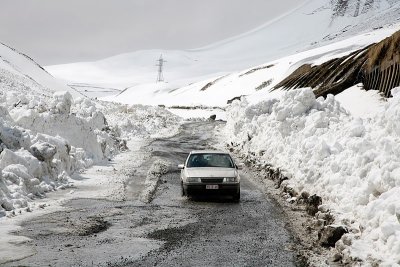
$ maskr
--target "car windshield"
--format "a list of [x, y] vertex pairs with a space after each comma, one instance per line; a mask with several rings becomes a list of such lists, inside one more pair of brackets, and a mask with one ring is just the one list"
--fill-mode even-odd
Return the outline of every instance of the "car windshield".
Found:
[[190, 156], [187, 163], [187, 167], [214, 167], [233, 168], [234, 164], [231, 158], [228, 154], [223, 154], [211, 153], [207, 154], [205, 153], [203, 154], [194, 154], [190, 155]]

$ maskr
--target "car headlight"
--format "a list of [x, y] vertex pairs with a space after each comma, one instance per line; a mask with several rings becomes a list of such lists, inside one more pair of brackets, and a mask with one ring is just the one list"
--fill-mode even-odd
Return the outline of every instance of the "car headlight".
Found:
[[188, 177], [187, 180], [187, 182], [192, 183], [201, 183], [201, 178], [193, 177]]
[[223, 182], [229, 183], [233, 183], [237, 181], [237, 178], [235, 177], [226, 177], [228, 178], [224, 178]]

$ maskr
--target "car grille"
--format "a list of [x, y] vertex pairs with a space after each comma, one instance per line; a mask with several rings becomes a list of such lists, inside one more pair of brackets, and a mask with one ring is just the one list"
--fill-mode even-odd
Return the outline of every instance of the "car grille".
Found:
[[201, 178], [201, 182], [204, 183], [221, 183], [223, 182], [223, 178]]

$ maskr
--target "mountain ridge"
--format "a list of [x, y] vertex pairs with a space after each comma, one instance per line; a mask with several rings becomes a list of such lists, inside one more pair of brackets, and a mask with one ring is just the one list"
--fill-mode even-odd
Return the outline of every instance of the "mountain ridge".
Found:
[[[211, 82], [216, 77], [222, 76], [269, 62], [281, 58], [327, 45], [362, 33], [366, 33], [394, 22], [397, 18], [397, 14], [400, 4], [392, 0], [369, 1], [355, 0], [346, 1], [340, 0], [309, 0], [300, 5], [296, 5], [285, 14], [264, 24], [254, 30], [207, 47], [195, 50], [143, 50], [107, 58], [99, 61], [50, 66], [44, 67], [53, 75], [71, 83], [83, 83], [103, 87], [110, 87], [122, 90], [132, 87], [137, 95], [136, 103], [140, 103], [140, 99], [150, 91], [157, 95], [158, 93], [173, 92], [178, 88], [187, 87], [191, 84], [203, 81]], [[156, 81], [157, 70], [154, 65], [160, 54], [168, 61], [165, 65], [164, 74], [167, 83], [162, 86], [151, 85]], [[356, 42], [354, 49], [361, 48]], [[358, 7], [357, 17], [353, 17]], [[95, 92], [91, 97], [97, 97]]]

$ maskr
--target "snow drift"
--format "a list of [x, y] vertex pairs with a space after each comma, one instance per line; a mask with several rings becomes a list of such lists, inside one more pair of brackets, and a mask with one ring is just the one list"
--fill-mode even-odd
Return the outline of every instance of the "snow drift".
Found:
[[[119, 149], [116, 144], [118, 136], [110, 134], [102, 130], [107, 124], [103, 114], [95, 109], [91, 111], [91, 116], [84, 117], [71, 113], [71, 108], [85, 110], [80, 101], [74, 101], [68, 91], [54, 93], [53, 101], [39, 101], [34, 98], [29, 100], [25, 95], [19, 95], [14, 91], [9, 92], [3, 91], [0, 95], [0, 99], [2, 103], [0, 121], [0, 185], [0, 213], [4, 215], [6, 211], [11, 211], [22, 208], [29, 208], [28, 202], [36, 198], [41, 198], [47, 192], [68, 186], [71, 181], [70, 175], [116, 153]], [[15, 97], [21, 100], [15, 105]]]
[[27, 97], [14, 91], [8, 92], [2, 91], [0, 95], [0, 100], [3, 104], [0, 109], [0, 215], [12, 214], [21, 209], [31, 210], [30, 200], [44, 197], [46, 192], [70, 186], [73, 182], [71, 175], [103, 160], [107, 160], [121, 150], [126, 149], [126, 139], [133, 138], [148, 138], [152, 136], [164, 136], [176, 133], [179, 126], [180, 119], [162, 108], [157, 107], [135, 106], [96, 102], [83, 98], [73, 99], [68, 92], [55, 92], [53, 97], [40, 99], [42, 96]]

